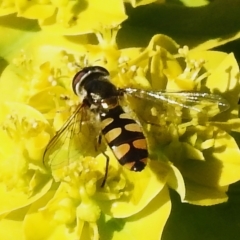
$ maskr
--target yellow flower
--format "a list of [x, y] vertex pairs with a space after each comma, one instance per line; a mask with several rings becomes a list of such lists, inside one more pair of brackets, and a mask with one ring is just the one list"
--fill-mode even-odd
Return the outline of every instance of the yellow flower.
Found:
[[83, 34], [92, 32], [102, 26], [117, 25], [124, 21], [127, 17], [125, 13], [123, 2], [122, 0], [105, 0], [104, 4], [98, 0], [87, 0], [83, 2], [78, 0], [68, 1], [37, 1], [33, 2], [21, 0], [17, 1], [5, 0], [0, 4], [0, 16], [7, 15], [13, 13], [17, 13], [17, 16], [37, 20], [41, 27], [48, 31], [60, 32], [66, 34]]
[[[63, 2], [35, 5], [25, 1], [11, 7], [12, 11], [30, 18], [34, 15], [45, 31], [26, 37], [31, 39], [21, 52], [17, 46], [14, 55], [5, 59], [12, 61], [2, 72], [0, 84], [0, 137], [2, 142], [0, 148], [0, 166], [1, 170], [0, 185], [1, 197], [0, 204], [1, 208], [0, 237], [12, 239], [152, 239], [159, 239], [171, 209], [168, 186], [179, 192], [182, 201], [202, 205], [211, 205], [226, 201], [228, 185], [240, 179], [239, 149], [230, 132], [240, 130], [238, 117], [239, 71], [233, 55], [208, 51], [190, 52], [185, 46], [182, 50], [170, 37], [155, 34], [147, 47], [118, 49], [116, 38], [119, 23], [125, 18], [122, 8], [121, 1], [117, 1], [120, 7], [116, 8], [117, 14], [108, 9], [106, 15], [101, 15], [105, 8], [96, 14], [102, 24], [96, 26], [96, 20], [91, 19], [96, 9], [94, 5], [97, 1], [87, 2], [89, 6], [86, 10], [79, 13], [73, 11], [77, 1]], [[224, 100], [213, 98], [213, 102], [201, 98], [191, 106], [185, 107], [185, 97], [175, 99], [168, 95], [170, 100], [160, 101], [155, 98], [144, 99], [128, 96], [123, 103], [140, 121], [149, 144], [150, 160], [143, 172], [132, 172], [120, 165], [109, 147], [101, 145], [97, 152], [94, 146], [96, 133], [83, 125], [81, 130], [70, 142], [71, 132], [53, 146], [45, 166], [43, 162], [43, 154], [50, 140], [70, 117], [79, 101], [71, 89], [71, 80], [76, 72], [87, 65], [100, 65], [109, 70], [112, 82], [121, 88], [131, 87], [151, 91], [197, 91], [219, 94], [229, 102], [230, 109]], [[49, 31], [51, 30], [68, 33], [83, 33], [94, 32], [98, 41], [95, 46], [87, 35], [79, 36], [75, 42]], [[105, 154], [110, 157], [109, 170], [105, 187], [101, 187], [105, 172], [106, 159]], [[57, 161], [60, 167], [52, 167], [51, 161]], [[7, 54], [6, 45], [1, 47]], [[114, 9], [112, 1], [108, 4]], [[81, 25], [83, 16], [86, 21]]]
[[[210, 205], [227, 201], [227, 197], [226, 193], [230, 184], [239, 180], [239, 147], [235, 140], [231, 135], [231, 132], [239, 132], [240, 128], [238, 115], [239, 71], [238, 65], [233, 55], [219, 52], [211, 51], [193, 52], [184, 50], [180, 53], [186, 56], [187, 67], [181, 77], [179, 84], [182, 84], [182, 80], [187, 75], [189, 79], [193, 79], [195, 83], [195, 88], [202, 90], [208, 89], [212, 92], [220, 94], [227, 100], [230, 106], [228, 110], [217, 115], [208, 121], [198, 122], [198, 125], [194, 124], [188, 125], [186, 129], [183, 123], [178, 126], [178, 130], [183, 132], [178, 139], [169, 144], [164, 151], [169, 158], [178, 168], [183, 175], [186, 188], [186, 196], [185, 201], [200, 205]], [[205, 69], [205, 73], [197, 77], [196, 72], [202, 70], [203, 66]], [[202, 81], [206, 82], [203, 85]]]
[[[12, 63], [4, 71], [1, 78], [1, 105], [4, 110], [1, 114], [1, 134], [5, 143], [1, 146], [2, 172], [3, 196], [2, 209], [3, 223], [10, 227], [8, 214], [20, 215], [23, 219], [17, 228], [23, 228], [24, 236], [28, 239], [33, 239], [37, 234], [39, 238], [84, 239], [97, 239], [116, 230], [118, 222], [124, 225], [121, 231], [114, 233], [114, 238], [129, 235], [130, 230], [132, 238], [145, 239], [147, 232], [137, 231], [140, 226], [147, 226], [153, 221], [158, 221], [151, 234], [152, 238], [159, 238], [169, 214], [171, 205], [166, 184], [171, 166], [168, 162], [151, 162], [143, 172], [131, 172], [120, 165], [109, 148], [103, 150], [110, 158], [109, 171], [104, 189], [100, 187], [105, 171], [105, 157], [100, 151], [96, 152], [94, 148], [94, 140], [88, 128], [82, 130], [76, 138], [77, 147], [71, 145], [71, 154], [77, 153], [74, 162], [55, 169], [47, 169], [43, 164], [43, 153], [50, 139], [54, 134], [64, 123], [71, 114], [75, 105], [79, 103], [79, 99], [73, 94], [71, 87], [71, 79], [83, 64], [94, 64], [103, 65], [110, 71], [113, 81], [120, 86], [134, 84], [142, 78], [141, 74], [136, 74], [131, 66], [139, 63], [139, 71], [143, 73], [140, 64], [144, 67], [148, 60], [153, 54], [152, 50], [147, 49], [143, 52], [136, 49], [117, 50], [115, 40], [117, 28], [98, 33], [99, 45], [85, 45], [85, 39], [76, 52], [74, 44], [69, 43], [65, 49], [60, 50], [56, 47], [50, 48], [46, 45], [39, 45], [35, 42], [13, 59]], [[68, 156], [69, 148], [67, 141], [63, 141], [55, 148], [60, 150], [57, 156], [60, 160]], [[6, 200], [15, 193], [14, 201], [7, 205]], [[132, 83], [124, 81], [132, 74], [136, 76], [131, 79]], [[9, 79], [14, 79], [14, 84], [8, 84]], [[58, 44], [67, 42], [59, 38]], [[126, 61], [128, 56], [134, 61]], [[102, 230], [109, 226], [107, 231]], [[116, 221], [117, 225], [111, 223]], [[22, 200], [18, 201], [21, 195]], [[12, 172], [15, 177], [11, 177]]]

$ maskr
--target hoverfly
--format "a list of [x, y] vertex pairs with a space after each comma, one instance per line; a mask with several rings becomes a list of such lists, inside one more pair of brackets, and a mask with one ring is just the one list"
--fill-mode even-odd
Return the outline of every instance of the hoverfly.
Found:
[[[132, 171], [141, 171], [146, 167], [148, 156], [148, 148], [146, 138], [139, 123], [136, 122], [130, 114], [124, 111], [120, 103], [120, 99], [125, 96], [152, 101], [156, 103], [165, 102], [169, 104], [191, 109], [198, 112], [202, 109], [197, 107], [203, 102], [217, 105], [220, 112], [226, 110], [229, 106], [227, 102], [218, 95], [198, 92], [160, 92], [148, 91], [132, 88], [117, 88], [114, 84], [110, 82], [109, 73], [105, 68], [98, 66], [90, 66], [82, 69], [73, 77], [72, 86], [74, 92], [81, 100], [75, 111], [66, 122], [63, 126], [50, 141], [45, 150], [43, 158], [44, 164], [48, 163], [51, 168], [57, 168], [73, 160], [77, 153], [67, 149], [68, 153], [63, 160], [57, 160], [57, 152], [53, 153], [60, 141], [64, 142], [67, 138], [69, 142], [73, 141], [74, 137], [80, 134], [85, 123], [92, 122], [94, 127], [95, 133], [99, 131], [99, 142], [101, 142], [101, 137], [103, 136], [119, 163]], [[106, 169], [104, 178], [101, 186], [103, 187], [106, 181], [109, 162], [109, 157], [103, 153], [106, 157]], [[53, 155], [49, 163], [48, 156]], [[180, 99], [184, 99], [184, 103], [181, 103]], [[71, 143], [69, 143], [69, 147], [71, 147]]]

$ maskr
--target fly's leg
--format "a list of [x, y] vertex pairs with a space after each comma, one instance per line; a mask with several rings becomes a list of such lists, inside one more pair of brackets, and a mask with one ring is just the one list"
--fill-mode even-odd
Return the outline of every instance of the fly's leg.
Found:
[[101, 188], [103, 188], [105, 184], [107, 178], [109, 165], [109, 156], [103, 152], [102, 151], [103, 154], [106, 158], [106, 164], [105, 173], [102, 184], [101, 183]]
[[[106, 165], [105, 172], [102, 184], [101, 183], [101, 188], [103, 188], [105, 184], [107, 178], [109, 165], [109, 156], [105, 153], [102, 151], [102, 153], [106, 158]], [[96, 145], [95, 144], [96, 152], [97, 150], [101, 144], [102, 140], [102, 134], [99, 134]]]
[[97, 151], [98, 150], [100, 146], [102, 141], [102, 137], [101, 133], [100, 133], [97, 138], [98, 138], [95, 143], [95, 150]]
[[155, 126], [161, 127], [161, 125], [157, 123], [154, 123], [150, 121], [145, 119], [142, 117], [138, 116], [137, 118], [142, 122], [146, 124], [149, 124]]
[[98, 144], [100, 147], [102, 140], [102, 135], [100, 134], [98, 138]]

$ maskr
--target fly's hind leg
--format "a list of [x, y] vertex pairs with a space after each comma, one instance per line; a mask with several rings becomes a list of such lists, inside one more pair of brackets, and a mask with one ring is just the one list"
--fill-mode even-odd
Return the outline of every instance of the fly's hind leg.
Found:
[[[103, 188], [106, 182], [107, 177], [108, 173], [109, 163], [109, 157], [105, 152], [101, 151], [102, 153], [106, 158], [106, 164], [104, 177], [101, 185], [101, 188]], [[99, 134], [98, 138], [96, 142], [95, 147], [96, 151], [97, 151], [102, 142], [102, 134]]]
[[103, 154], [106, 158], [106, 165], [105, 172], [102, 184], [101, 183], [101, 188], [103, 188], [105, 184], [107, 178], [109, 165], [109, 156], [103, 152], [102, 151]]
[[100, 146], [102, 141], [102, 136], [100, 132], [99, 135], [98, 135], [96, 140], [95, 141], [95, 151], [97, 152]]

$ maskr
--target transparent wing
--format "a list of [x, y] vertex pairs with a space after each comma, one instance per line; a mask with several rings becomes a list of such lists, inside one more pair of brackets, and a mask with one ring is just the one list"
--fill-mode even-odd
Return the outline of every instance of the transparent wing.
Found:
[[201, 92], [168, 92], [164, 91], [160, 92], [151, 91], [147, 91], [131, 88], [127, 88], [122, 91], [128, 96], [137, 98], [153, 102], [159, 108], [163, 111], [168, 111], [170, 107], [175, 111], [181, 110], [182, 118], [191, 118], [195, 116], [204, 115], [207, 117], [212, 117], [219, 113], [224, 111], [228, 109], [229, 105], [227, 101], [220, 96], [219, 95]]
[[97, 126], [96, 114], [93, 114], [84, 104], [78, 106], [74, 113], [70, 117], [62, 127], [50, 141], [45, 150], [43, 157], [43, 161], [44, 165], [50, 167], [52, 170], [60, 168], [68, 165], [72, 162], [78, 160], [80, 156], [85, 156], [88, 154], [94, 155], [96, 152], [94, 144], [99, 133]]

